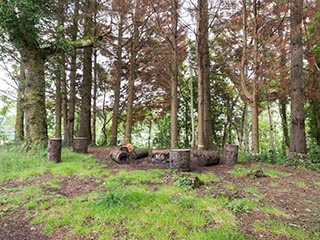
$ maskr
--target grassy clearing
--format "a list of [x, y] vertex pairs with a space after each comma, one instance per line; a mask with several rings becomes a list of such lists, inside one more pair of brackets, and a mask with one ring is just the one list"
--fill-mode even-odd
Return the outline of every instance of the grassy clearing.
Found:
[[[298, 239], [311, 235], [303, 229], [293, 227], [285, 223], [279, 223], [267, 218], [273, 216], [277, 218], [289, 219], [286, 213], [277, 207], [263, 203], [264, 196], [255, 185], [243, 188], [238, 195], [239, 186], [234, 182], [230, 182], [211, 173], [200, 174], [192, 173], [182, 175], [174, 171], [157, 169], [128, 171], [123, 169], [111, 171], [98, 164], [90, 155], [84, 155], [76, 154], [68, 150], [63, 150], [61, 163], [57, 164], [47, 161], [45, 152], [34, 154], [23, 154], [18, 151], [8, 151], [0, 155], [1, 167], [0, 182], [4, 185], [7, 180], [18, 180], [14, 187], [5, 187], [0, 190], [0, 217], [14, 210], [23, 212], [26, 218], [32, 225], [40, 227], [49, 237], [63, 228], [64, 238], [81, 239], [213, 239], [251, 239], [241, 229], [239, 216], [255, 211], [265, 214], [267, 220], [254, 223], [253, 228], [258, 232]], [[74, 180], [91, 178], [95, 183], [84, 193], [69, 195], [63, 193], [64, 185], [70, 178]], [[239, 164], [229, 173], [235, 176], [244, 176], [259, 168], [254, 165], [248, 169]], [[271, 177], [288, 176], [287, 173], [274, 170], [270, 168], [263, 171]], [[199, 184], [195, 187], [190, 183], [190, 179], [199, 179]]]
[[229, 175], [230, 174], [237, 177], [242, 177], [246, 176], [250, 177], [251, 174], [258, 170], [262, 171], [266, 176], [273, 178], [283, 177], [287, 177], [291, 175], [290, 173], [285, 172], [270, 168], [261, 168], [261, 166], [259, 165], [253, 165], [249, 168], [243, 165], [239, 164], [235, 165], [233, 170], [229, 171]]
[[282, 222], [268, 219], [261, 222], [258, 222], [254, 223], [254, 227], [256, 231], [264, 233], [266, 232], [270, 234], [270, 233], [274, 236], [283, 236], [289, 239], [298, 239], [296, 240], [312, 239], [308, 231], [305, 230], [297, 226], [290, 226], [289, 224]]

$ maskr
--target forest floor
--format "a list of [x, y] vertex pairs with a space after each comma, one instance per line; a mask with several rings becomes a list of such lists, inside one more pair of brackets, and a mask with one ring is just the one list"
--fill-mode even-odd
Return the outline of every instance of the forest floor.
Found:
[[[214, 198], [220, 195], [226, 196], [232, 204], [228, 204], [228, 209], [232, 211], [240, 230], [250, 239], [317, 239], [320, 235], [320, 173], [316, 171], [310, 171], [303, 169], [294, 169], [289, 167], [256, 162], [242, 162], [234, 166], [219, 165], [207, 167], [201, 167], [196, 164], [196, 159], [192, 159], [191, 166], [192, 174], [213, 173], [218, 180], [205, 182], [205, 185], [195, 190], [197, 194], [210, 195]], [[56, 176], [49, 172], [22, 181], [17, 179], [7, 181], [0, 184], [0, 240], [55, 239], [68, 239], [69, 228], [67, 224], [57, 228], [53, 231], [44, 231], [44, 225], [30, 223], [37, 213], [36, 207], [26, 207], [23, 203], [9, 205], [9, 194], [19, 187], [24, 186], [38, 185], [51, 180]], [[55, 192], [69, 199], [94, 191], [101, 188], [100, 182], [92, 175], [86, 178], [80, 178], [75, 173], [68, 176], [60, 176], [59, 187], [46, 187], [47, 192]], [[167, 169], [168, 165], [160, 164], [152, 164], [149, 158], [133, 161], [129, 164], [119, 165], [108, 158], [109, 148], [91, 147], [88, 152], [97, 159], [100, 164], [112, 174], [116, 174], [121, 169], [129, 171], [156, 169], [154, 168]], [[75, 235], [70, 239], [101, 239], [93, 235]], [[112, 239], [130, 239], [125, 232], [113, 235]], [[266, 176], [257, 177], [253, 174], [260, 169]], [[254, 207], [247, 203], [243, 199], [252, 199], [255, 203]], [[173, 184], [168, 181], [162, 184]], [[304, 234], [300, 232], [306, 232], [308, 237]]]

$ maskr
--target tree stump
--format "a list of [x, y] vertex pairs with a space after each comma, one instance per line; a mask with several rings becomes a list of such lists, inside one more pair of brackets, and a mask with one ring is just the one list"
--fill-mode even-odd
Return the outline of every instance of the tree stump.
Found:
[[117, 163], [122, 164], [131, 162], [130, 161], [130, 157], [128, 152], [119, 150], [120, 149], [115, 149], [111, 150], [109, 155], [111, 159]]
[[224, 145], [223, 156], [221, 160], [221, 164], [228, 165], [235, 165], [237, 163], [238, 153], [238, 145], [226, 144]]
[[189, 171], [191, 170], [190, 165], [190, 150], [188, 149], [172, 149], [170, 152], [170, 168], [172, 169], [176, 169], [182, 171]]
[[73, 151], [77, 153], [88, 153], [88, 142], [86, 137], [75, 137], [73, 140]]
[[156, 150], [152, 149], [150, 154], [151, 156], [151, 163], [158, 164], [164, 164], [169, 163], [169, 161], [170, 151], [166, 150]]
[[61, 153], [62, 143], [61, 138], [53, 138], [48, 140], [48, 160], [53, 161], [57, 163], [61, 162]]
[[219, 164], [220, 160], [220, 153], [211, 151], [195, 151], [194, 153], [193, 151], [193, 156], [197, 157], [197, 164], [200, 166], [210, 166]]

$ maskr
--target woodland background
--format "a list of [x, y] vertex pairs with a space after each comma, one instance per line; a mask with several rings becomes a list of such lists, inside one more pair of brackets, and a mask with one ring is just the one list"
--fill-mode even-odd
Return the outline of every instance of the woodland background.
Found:
[[0, 51], [1, 65], [7, 72], [4, 80], [13, 87], [14, 91], [1, 90], [0, 132], [3, 140], [8, 139], [10, 126], [14, 126], [15, 140], [23, 142], [25, 149], [40, 145], [46, 145], [49, 137], [61, 137], [66, 145], [71, 145], [74, 136], [87, 137], [92, 145], [116, 145], [127, 141], [141, 147], [158, 148], [176, 148], [221, 149], [225, 143], [239, 144], [241, 151], [255, 154], [267, 152], [285, 153], [286, 146], [293, 153], [306, 153], [320, 148], [320, 2], [315, 0], [304, 1], [300, 0], [220, 0], [161, 0], [157, 1], [145, 0], [27, 0], [0, 0]]

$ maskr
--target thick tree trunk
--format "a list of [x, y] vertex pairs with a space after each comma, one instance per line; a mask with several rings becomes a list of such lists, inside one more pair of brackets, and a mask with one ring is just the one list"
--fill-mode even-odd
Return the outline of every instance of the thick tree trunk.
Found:
[[212, 136], [213, 132], [212, 127], [212, 121], [210, 111], [210, 86], [209, 73], [210, 63], [209, 56], [208, 33], [208, 0], [199, 0], [198, 3], [197, 28], [197, 40], [196, 44], [198, 72], [198, 150], [211, 149], [213, 146], [213, 140]]
[[303, 54], [302, 31], [302, 20], [303, 4], [303, 0], [292, 0], [291, 5], [290, 27], [291, 39], [291, 120], [290, 143], [290, 152], [295, 154], [296, 153], [300, 153], [304, 154], [307, 153], [305, 127], [304, 97], [304, 91], [303, 68]]
[[23, 95], [24, 97], [25, 74], [25, 68], [22, 62], [21, 61], [20, 68], [20, 73], [18, 85], [18, 91], [16, 108], [16, 112], [15, 131], [15, 140], [22, 141], [24, 140], [24, 111], [23, 107], [24, 101]]
[[24, 148], [28, 149], [39, 145], [44, 147], [47, 146], [48, 141], [47, 128], [46, 110], [45, 93], [45, 85], [44, 66], [45, 58], [40, 50], [36, 50], [24, 49], [20, 49], [20, 53], [22, 57], [22, 63], [24, 64], [26, 71], [25, 88], [25, 92], [24, 96], [25, 100], [24, 107], [25, 117], [28, 131], [25, 132]]
[[[84, 48], [83, 71], [83, 78], [81, 90], [81, 107], [80, 116], [79, 137], [86, 137], [90, 143], [92, 138], [91, 131], [91, 100], [92, 96], [91, 92], [92, 88], [92, 58], [93, 50], [91, 46]], [[85, 35], [89, 37], [92, 35], [93, 19], [93, 7], [91, 1], [87, 0], [86, 5], [87, 12], [85, 18]]]

